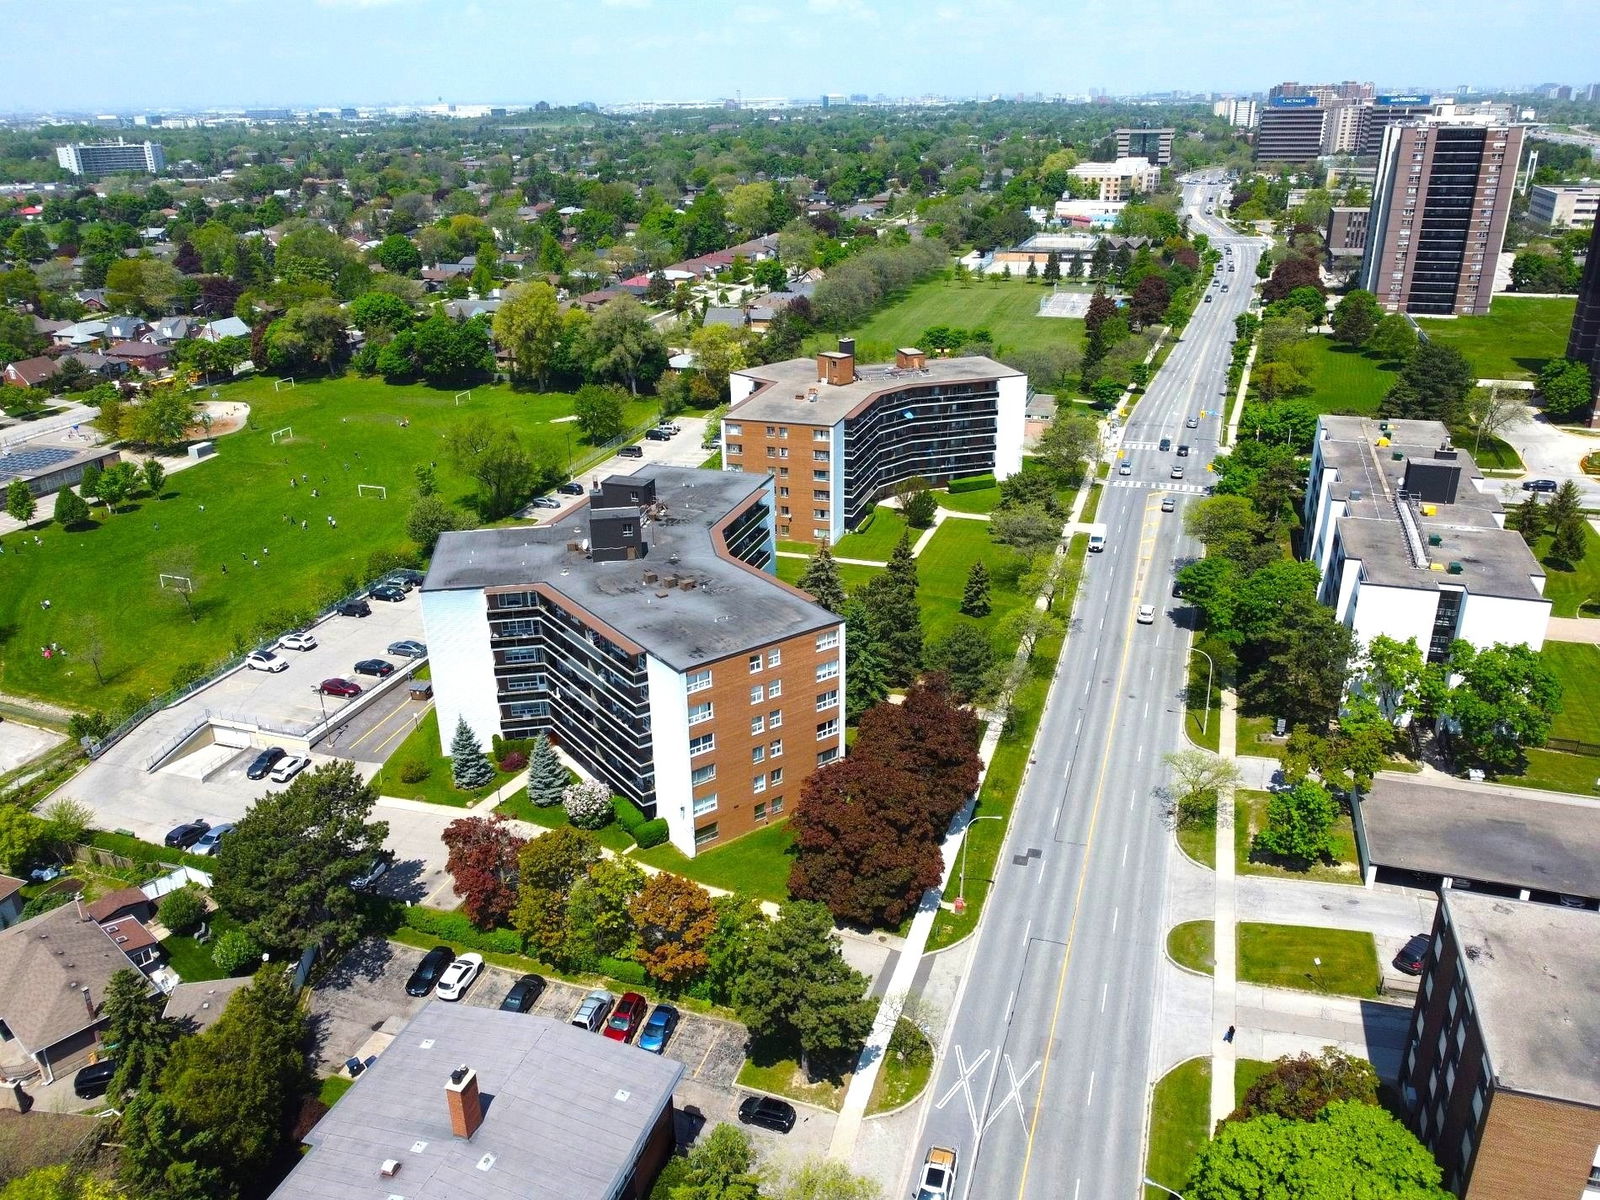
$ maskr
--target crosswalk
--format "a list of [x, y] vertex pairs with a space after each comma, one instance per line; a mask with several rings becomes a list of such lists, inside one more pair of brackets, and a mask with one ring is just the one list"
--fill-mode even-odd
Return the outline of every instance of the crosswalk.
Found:
[[1208, 489], [1207, 485], [1156, 480], [1152, 481], [1116, 478], [1106, 481], [1107, 487], [1134, 488], [1146, 488], [1177, 493], [1196, 494], [1206, 494]]

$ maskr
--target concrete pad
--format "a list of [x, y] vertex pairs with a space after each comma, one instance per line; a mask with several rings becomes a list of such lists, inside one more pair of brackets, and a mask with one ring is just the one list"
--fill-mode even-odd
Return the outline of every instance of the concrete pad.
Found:
[[8, 772], [32, 760], [65, 740], [64, 735], [45, 729], [33, 726], [11, 719], [0, 721], [0, 773]]

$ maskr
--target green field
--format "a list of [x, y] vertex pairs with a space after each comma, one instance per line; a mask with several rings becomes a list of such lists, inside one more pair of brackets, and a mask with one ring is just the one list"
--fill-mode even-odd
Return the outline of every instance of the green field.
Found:
[[1369, 998], [1376, 995], [1380, 974], [1373, 935], [1364, 931], [1242, 922], [1238, 926], [1238, 977], [1241, 981], [1292, 989]]
[[[940, 325], [969, 330], [987, 329], [993, 337], [997, 354], [1019, 349], [1033, 349], [1061, 343], [1077, 347], [1085, 341], [1082, 319], [1038, 317], [1038, 303], [1047, 290], [1042, 285], [1019, 281], [958, 281], [942, 278], [919, 284], [847, 335], [855, 338], [858, 362], [892, 362], [896, 348], [921, 345], [923, 330]], [[817, 335], [806, 342], [805, 353], [836, 348], [834, 335]]]
[[[165, 692], [186, 663], [213, 664], [298, 620], [368, 580], [367, 559], [376, 551], [411, 551], [404, 529], [417, 465], [437, 462], [441, 495], [464, 505], [473, 485], [447, 463], [443, 439], [452, 427], [481, 416], [517, 431], [525, 441], [583, 453], [575, 425], [551, 421], [572, 411], [566, 394], [518, 394], [503, 386], [474, 388], [470, 403], [456, 407], [452, 392], [346, 377], [273, 392], [271, 379], [256, 379], [220, 388], [220, 400], [250, 403], [250, 428], [218, 438], [216, 457], [167, 478], [161, 500], [143, 495], [109, 517], [99, 505], [88, 528], [66, 532], [53, 524], [4, 538], [0, 569], [0, 690], [91, 708]], [[157, 585], [162, 571], [193, 579], [193, 622], [180, 595]], [[629, 405], [629, 423], [646, 420], [653, 403], [641, 399]], [[357, 483], [383, 484], [388, 499], [357, 496]], [[272, 445], [270, 432], [292, 426], [294, 438]], [[46, 660], [39, 648], [54, 641], [67, 653]], [[89, 653], [100, 645], [100, 685]]]
[[1582, 526], [1587, 549], [1584, 558], [1575, 564], [1567, 564], [1554, 559], [1550, 553], [1553, 535], [1547, 534], [1536, 541], [1532, 549], [1547, 572], [1544, 594], [1552, 603], [1551, 616], [1561, 617], [1600, 616], [1600, 537], [1586, 520]]
[[[380, 795], [466, 808], [510, 781], [514, 774], [501, 772], [496, 765], [493, 779], [483, 787], [470, 791], [459, 791], [454, 787], [451, 758], [441, 753], [437, 710], [430, 705], [426, 714], [392, 752], [373, 781]], [[409, 784], [400, 778], [401, 769], [410, 761], [421, 762], [430, 769], [427, 778]]]
[[1600, 744], [1600, 690], [1594, 682], [1600, 677], [1600, 646], [1583, 643], [1546, 642], [1542, 651], [1543, 660], [1555, 673], [1563, 686], [1562, 711], [1552, 722], [1551, 736], [1555, 737]]
[[[1210, 1118], [1211, 1059], [1204, 1057], [1184, 1061], [1157, 1081], [1152, 1093], [1146, 1168], [1146, 1175], [1164, 1188], [1177, 1192], [1185, 1186], [1195, 1158], [1208, 1139]], [[1161, 1200], [1169, 1194], [1160, 1188], [1145, 1187], [1145, 1200]]]
[[1253, 855], [1251, 845], [1254, 834], [1265, 828], [1271, 795], [1263, 791], [1240, 789], [1235, 792], [1235, 811], [1234, 836], [1237, 873], [1338, 883], [1361, 884], [1353, 828], [1349, 814], [1342, 811], [1332, 827], [1334, 842], [1333, 863], [1312, 863], [1305, 871], [1281, 864], [1279, 860]]
[[1166, 945], [1168, 956], [1179, 965], [1193, 971], [1208, 975], [1212, 974], [1215, 966], [1214, 949], [1215, 923], [1211, 920], [1192, 920], [1175, 925], [1168, 931]]
[[1564, 354], [1575, 309], [1576, 298], [1544, 299], [1499, 295], [1493, 299], [1490, 314], [1449, 319], [1421, 318], [1417, 323], [1433, 341], [1459, 349], [1472, 364], [1478, 378], [1526, 380], [1534, 378], [1545, 363]]
[[[831, 548], [836, 557], [861, 559], [886, 563], [902, 535], [908, 530], [908, 523], [900, 510], [879, 505], [873, 510], [867, 528], [846, 534]], [[923, 530], [911, 530], [913, 546]]]
[[688, 859], [670, 843], [634, 852], [633, 857], [646, 864], [693, 879], [705, 885], [780, 903], [788, 899], [787, 882], [792, 861], [793, 834], [785, 820], [772, 823], [723, 846], [700, 852], [692, 859]]

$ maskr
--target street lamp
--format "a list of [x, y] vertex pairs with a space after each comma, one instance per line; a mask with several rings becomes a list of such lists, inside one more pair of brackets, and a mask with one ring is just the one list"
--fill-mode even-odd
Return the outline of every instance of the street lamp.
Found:
[[1208, 663], [1208, 678], [1202, 722], [1202, 736], [1207, 732], [1209, 712], [1209, 703], [1214, 675], [1214, 661], [1208, 653], [1191, 647], [1190, 652], [1205, 657]]
[[1184, 1200], [1181, 1194], [1155, 1181], [1146, 1175], [1142, 1180], [1146, 1186], [1155, 1188], [1169, 1195], [1177, 1198], [1177, 1200]]
[[982, 820], [992, 820], [999, 821], [1005, 819], [1000, 815], [974, 815], [963, 832], [963, 839], [958, 892], [958, 903], [964, 906], [964, 889], [967, 854], [970, 838], [966, 835], [970, 834], [971, 827]]

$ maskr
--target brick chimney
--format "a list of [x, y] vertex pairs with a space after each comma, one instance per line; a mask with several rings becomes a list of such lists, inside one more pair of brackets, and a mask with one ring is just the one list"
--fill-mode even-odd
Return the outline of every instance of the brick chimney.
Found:
[[926, 365], [926, 355], [921, 349], [910, 347], [903, 347], [896, 350], [896, 367], [900, 369], [920, 369]]
[[819, 353], [817, 357], [818, 380], [834, 386], [845, 385], [854, 382], [855, 376], [854, 351], [854, 339], [840, 338], [838, 351]]
[[446, 1087], [446, 1096], [453, 1136], [470, 1139], [475, 1135], [483, 1119], [483, 1109], [475, 1071], [463, 1064], [452, 1072]]

